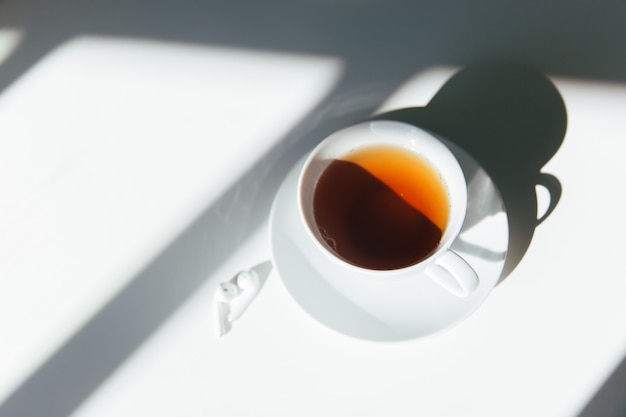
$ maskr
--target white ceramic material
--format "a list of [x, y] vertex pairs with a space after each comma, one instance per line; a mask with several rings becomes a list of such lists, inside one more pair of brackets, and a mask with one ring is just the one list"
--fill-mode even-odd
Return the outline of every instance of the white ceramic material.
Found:
[[[453, 294], [464, 298], [478, 287], [478, 278], [474, 270], [460, 257], [454, 251], [450, 250], [450, 246], [459, 233], [465, 217], [467, 204], [467, 190], [464, 174], [454, 154], [438, 139], [430, 133], [409, 124], [393, 121], [369, 121], [345, 128], [332, 134], [315, 147], [306, 159], [298, 182], [299, 210], [302, 220], [318, 251], [327, 255], [319, 267], [334, 281], [333, 285], [341, 287], [343, 292], [356, 292], [371, 291], [367, 285], [363, 285], [364, 280], [372, 281], [382, 284], [389, 280], [408, 279], [422, 279], [422, 271]], [[332, 161], [356, 150], [379, 145], [398, 147], [416, 155], [427, 161], [436, 172], [443, 183], [447, 192], [450, 212], [447, 224], [438, 247], [426, 258], [411, 266], [392, 270], [372, 270], [356, 266], [342, 259], [329, 247], [315, 223], [313, 205], [313, 196], [319, 177]]]
[[[352, 285], [354, 276], [364, 276], [361, 268], [345, 268], [342, 262], [333, 261], [310, 232], [301, 217], [297, 188], [300, 174], [305, 163], [304, 159], [295, 165], [281, 186], [275, 198], [270, 219], [271, 244], [274, 264], [286, 288], [298, 303], [314, 318], [332, 329], [354, 337], [373, 340], [401, 340], [425, 336], [454, 325], [469, 315], [480, 305], [498, 282], [504, 263], [508, 242], [508, 224], [500, 195], [489, 177], [470, 156], [454, 145], [445, 142], [458, 161], [467, 180], [466, 194], [468, 203], [464, 222], [456, 238], [449, 242], [449, 247], [474, 270], [480, 278], [475, 289], [465, 297], [460, 297], [433, 280], [420, 268], [416, 268], [411, 276], [403, 276], [407, 271], [394, 272], [407, 279], [378, 279], [381, 275], [369, 270], [371, 276], [361, 279], [358, 286]], [[351, 278], [346, 271], [355, 274]]]

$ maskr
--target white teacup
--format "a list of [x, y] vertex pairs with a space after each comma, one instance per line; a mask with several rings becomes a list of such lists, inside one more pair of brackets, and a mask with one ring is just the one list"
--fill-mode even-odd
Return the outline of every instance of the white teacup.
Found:
[[[322, 272], [327, 281], [347, 295], [372, 290], [372, 283], [381, 283], [404, 279], [431, 279], [453, 295], [465, 298], [478, 287], [479, 279], [472, 267], [461, 257], [450, 248], [460, 231], [465, 218], [467, 206], [467, 187], [463, 172], [453, 153], [432, 134], [409, 124], [392, 121], [369, 121], [335, 132], [321, 142], [307, 157], [299, 177], [297, 190], [300, 219], [315, 247], [324, 256], [315, 256], [317, 269]], [[426, 256], [422, 255], [405, 265], [380, 268], [360, 264], [353, 259], [346, 258], [337, 247], [335, 238], [325, 229], [323, 234], [317, 224], [314, 198], [320, 179], [335, 159], [345, 160], [369, 147], [399, 149], [424, 162], [435, 172], [442, 184], [448, 203], [447, 219], [440, 229], [440, 237]], [[331, 210], [335, 202], [327, 201]], [[420, 178], [415, 178], [415, 182], [418, 187]], [[360, 211], [358, 205], [354, 210]], [[411, 239], [412, 244], [417, 240]]]

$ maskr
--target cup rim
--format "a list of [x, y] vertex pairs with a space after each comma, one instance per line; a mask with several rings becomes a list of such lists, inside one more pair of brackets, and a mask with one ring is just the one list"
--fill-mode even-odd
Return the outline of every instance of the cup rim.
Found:
[[[467, 205], [467, 185], [464, 173], [455, 155], [435, 134], [425, 129], [404, 122], [381, 120], [363, 122], [343, 128], [330, 134], [319, 143], [309, 152], [299, 173], [297, 185], [297, 202], [300, 220], [308, 236], [321, 251], [337, 265], [363, 275], [381, 278], [386, 278], [396, 275], [404, 275], [408, 272], [420, 272], [439, 256], [447, 252], [461, 229], [466, 215]], [[399, 135], [407, 137], [398, 139], [409, 142], [413, 139], [427, 140], [441, 152], [445, 153], [449, 163], [448, 171], [453, 171], [450, 175], [441, 176], [450, 198], [451, 192], [446, 180], [451, 176], [455, 176], [457, 200], [454, 205], [450, 202], [451, 206], [450, 217], [455, 213], [455, 219], [449, 219], [440, 242], [434, 250], [429, 255], [415, 263], [398, 268], [390, 269], [372, 269], [360, 266], [341, 257], [320, 241], [314, 230], [316, 228], [313, 218], [311, 224], [306, 213], [303, 200], [303, 190], [308, 170], [312, 162], [318, 158], [320, 151], [332, 141], [338, 141], [340, 136], [363, 129], [368, 129], [359, 134], [376, 135], [385, 140], [392, 136], [397, 140]], [[374, 143], [362, 145], [358, 148], [364, 148], [379, 145], [384, 142], [380, 140]], [[441, 174], [442, 168], [431, 164], [436, 171]], [[347, 151], [336, 156], [346, 155]], [[411, 147], [406, 150], [415, 151]], [[425, 157], [429, 163], [431, 158]]]

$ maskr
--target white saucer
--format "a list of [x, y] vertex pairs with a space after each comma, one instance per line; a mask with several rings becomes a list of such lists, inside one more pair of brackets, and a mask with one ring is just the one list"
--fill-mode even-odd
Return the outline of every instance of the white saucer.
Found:
[[[270, 218], [270, 237], [274, 264], [287, 290], [309, 315], [328, 327], [346, 335], [362, 339], [384, 341], [404, 340], [421, 337], [446, 329], [458, 323], [471, 314], [486, 298], [498, 282], [503, 269], [508, 245], [508, 223], [502, 199], [491, 179], [472, 157], [455, 145], [444, 141], [454, 153], [462, 166], [468, 185], [468, 208], [464, 225], [452, 248], [472, 266], [480, 277], [479, 288], [467, 298], [459, 298], [447, 292], [429, 279], [415, 279], [396, 281], [380, 285], [380, 297], [396, 300], [391, 309], [388, 303], [365, 302], [348, 298], [333, 287], [328, 280], [333, 278], [322, 276], [315, 268], [317, 249], [299, 220], [296, 188], [300, 171], [305, 158], [301, 159], [291, 170], [282, 184], [274, 200]], [[432, 294], [436, 297], [415, 297], [415, 294]]]

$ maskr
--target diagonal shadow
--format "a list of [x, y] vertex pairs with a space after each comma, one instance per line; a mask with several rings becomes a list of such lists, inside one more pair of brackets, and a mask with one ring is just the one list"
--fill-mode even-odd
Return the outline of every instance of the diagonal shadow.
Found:
[[595, 394], [591, 400], [583, 409], [577, 417], [621, 417], [626, 416], [626, 356]]

